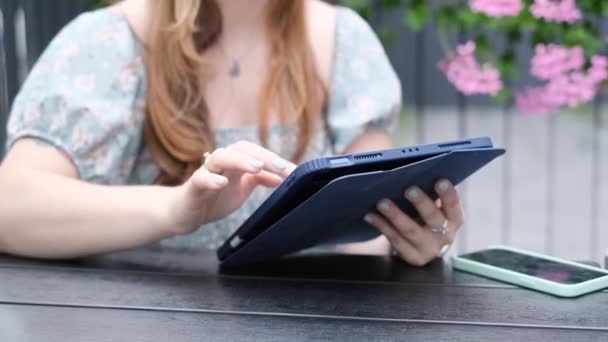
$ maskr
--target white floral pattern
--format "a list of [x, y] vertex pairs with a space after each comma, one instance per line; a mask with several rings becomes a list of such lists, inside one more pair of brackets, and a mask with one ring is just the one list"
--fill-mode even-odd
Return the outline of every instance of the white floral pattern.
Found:
[[[144, 143], [143, 130], [146, 76], [142, 56], [142, 48], [124, 18], [106, 9], [82, 14], [63, 29], [51, 42], [33, 69], [14, 102], [8, 125], [7, 148], [20, 138], [29, 137], [44, 141], [64, 151], [72, 160], [83, 180], [94, 183], [111, 185], [128, 184], [152, 184], [160, 173]], [[395, 126], [400, 108], [401, 89], [399, 81], [378, 39], [366, 22], [350, 9], [337, 6], [335, 48], [328, 108], [326, 115], [333, 146], [323, 130], [319, 130], [306, 150], [305, 159], [329, 155], [334, 151], [341, 152], [351, 144], [358, 135], [369, 129], [392, 130]], [[225, 218], [203, 227], [193, 234], [162, 241], [161, 245], [170, 248], [216, 248], [262, 203], [271, 190], [257, 189], [239, 210]], [[297, 128], [293, 125], [275, 125], [269, 128], [269, 148], [286, 158], [291, 155], [296, 144]], [[239, 140], [247, 140], [260, 144], [257, 127], [242, 127], [216, 130], [215, 135], [217, 147], [225, 146]]]
[[93, 91], [95, 87], [95, 79], [96, 79], [95, 75], [91, 74], [85, 75], [81, 74], [75, 76], [73, 81], [75, 87], [79, 88], [83, 91], [87, 93], [89, 93]]

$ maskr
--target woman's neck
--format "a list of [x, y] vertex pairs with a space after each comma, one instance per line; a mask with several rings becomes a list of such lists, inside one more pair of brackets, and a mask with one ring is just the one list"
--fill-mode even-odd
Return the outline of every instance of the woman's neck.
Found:
[[222, 29], [225, 36], [230, 37], [235, 36], [250, 35], [254, 32], [263, 30], [264, 26], [266, 7], [269, 0], [216, 0], [220, 8], [222, 15], [223, 26]]
[[[222, 14], [223, 26], [222, 30], [225, 37], [235, 37], [247, 36], [263, 30], [265, 18], [265, 10], [269, 0], [216, 0]], [[125, 16], [129, 21], [135, 32], [142, 41], [147, 41], [149, 31], [151, 7], [148, 0], [124, 0], [111, 7], [117, 12]]]

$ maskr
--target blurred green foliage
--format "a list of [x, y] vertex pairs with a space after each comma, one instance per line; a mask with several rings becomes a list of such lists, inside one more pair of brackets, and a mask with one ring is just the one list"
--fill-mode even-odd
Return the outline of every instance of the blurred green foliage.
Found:
[[[456, 33], [456, 37], [465, 37], [474, 41], [476, 45], [476, 54], [480, 59], [493, 63], [499, 71], [503, 80], [510, 81], [518, 77], [517, 59], [515, 45], [521, 42], [523, 36], [529, 34], [532, 39], [524, 41], [532, 45], [554, 43], [570, 46], [582, 46], [587, 57], [605, 52], [605, 43], [597, 26], [597, 22], [608, 15], [608, 0], [578, 0], [577, 5], [583, 13], [583, 19], [573, 24], [548, 22], [543, 19], [533, 17], [528, 9], [533, 0], [524, 0], [524, 9], [516, 16], [496, 18], [472, 11], [467, 0], [340, 0], [340, 4], [353, 8], [364, 18], [369, 19], [378, 11], [389, 12], [402, 11], [405, 25], [414, 31], [420, 31], [427, 25], [436, 25], [443, 37], [439, 37], [445, 50], [456, 44], [444, 44], [449, 41], [448, 33]], [[500, 102], [507, 101], [511, 96], [511, 89], [505, 88], [495, 98]], [[490, 44], [490, 33], [492, 38], [504, 37], [506, 47], [499, 50], [495, 44]], [[387, 36], [388, 28], [376, 28], [381, 36]], [[392, 42], [396, 39], [394, 32]]]

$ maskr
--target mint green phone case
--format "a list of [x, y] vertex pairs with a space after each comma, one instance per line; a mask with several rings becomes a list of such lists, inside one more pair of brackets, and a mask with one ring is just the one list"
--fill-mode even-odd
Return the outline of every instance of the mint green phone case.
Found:
[[532, 252], [504, 246], [490, 246], [489, 249], [499, 249], [553, 261], [591, 270], [606, 274], [605, 276], [576, 284], [563, 284], [535, 277], [501, 268], [456, 256], [452, 257], [452, 265], [454, 269], [460, 270], [490, 278], [562, 297], [574, 297], [599, 290], [608, 287], [608, 270], [603, 269], [540, 254]]

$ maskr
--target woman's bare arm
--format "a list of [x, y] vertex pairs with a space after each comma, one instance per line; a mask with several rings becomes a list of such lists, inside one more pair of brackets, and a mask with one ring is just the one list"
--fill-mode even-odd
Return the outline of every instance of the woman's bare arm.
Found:
[[[170, 236], [188, 234], [198, 229], [201, 225], [224, 217], [241, 206], [256, 186], [276, 187], [295, 167], [267, 149], [249, 142], [241, 141], [216, 151], [208, 158], [207, 167], [199, 168], [183, 185], [175, 187], [153, 186], [106, 186], [91, 184], [78, 179], [77, 171], [69, 159], [57, 149], [31, 139], [21, 139], [13, 146], [0, 168], [0, 252], [28, 256], [50, 258], [68, 258], [131, 248], [148, 244]], [[211, 170], [223, 170], [221, 175]]]
[[78, 179], [76, 168], [58, 149], [32, 139], [23, 139], [18, 141], [8, 153], [0, 169], [0, 252], [20, 255], [49, 258], [66, 258], [99, 253], [145, 245], [172, 235], [169, 211], [169, 204], [172, 194], [172, 188], [157, 186], [132, 186], [114, 187], [89, 184]]

